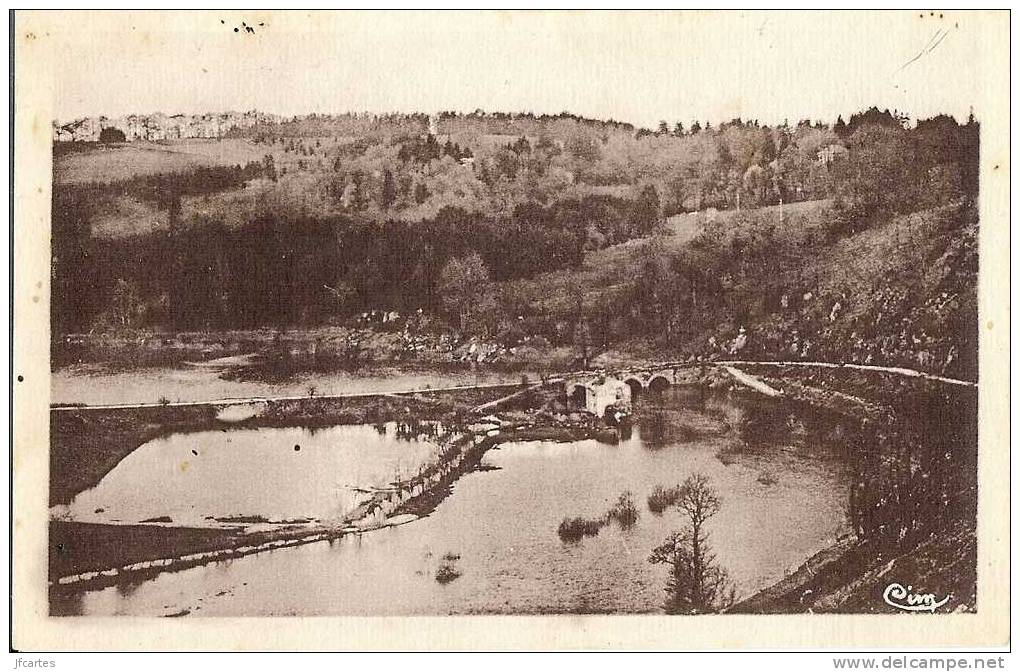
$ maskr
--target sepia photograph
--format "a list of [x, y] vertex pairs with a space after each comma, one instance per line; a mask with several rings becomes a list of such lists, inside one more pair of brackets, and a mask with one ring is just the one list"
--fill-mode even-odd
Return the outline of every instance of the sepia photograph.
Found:
[[[641, 617], [593, 646], [654, 641], [667, 649], [723, 640], [757, 622], [757, 640], [854, 646], [854, 623], [934, 646], [1008, 643], [1009, 12], [304, 12], [224, 11], [18, 11], [12, 15], [14, 187], [14, 593], [24, 642], [59, 648], [156, 632], [212, 632], [228, 622], [207, 617], [256, 617], [234, 626], [230, 647], [259, 648], [266, 617], [428, 617], [436, 628], [457, 628], [450, 615], [514, 649], [515, 621], [495, 617], [547, 616], [521, 629], [521, 648], [559, 648], [596, 616]], [[540, 640], [537, 623], [568, 629], [560, 640]], [[414, 648], [460, 648], [426, 633]], [[160, 648], [219, 648], [200, 637]], [[83, 639], [97, 627], [112, 639]]]

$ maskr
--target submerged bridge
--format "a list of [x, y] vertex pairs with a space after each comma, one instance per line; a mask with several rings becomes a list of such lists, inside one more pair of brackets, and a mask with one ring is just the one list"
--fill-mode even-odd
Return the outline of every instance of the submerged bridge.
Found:
[[673, 385], [680, 384], [690, 379], [691, 366], [680, 367], [668, 366], [652, 366], [645, 368], [580, 372], [562, 377], [568, 396], [572, 397], [581, 389], [591, 389], [606, 380], [613, 379], [623, 382], [630, 388], [631, 395], [635, 397], [641, 392], [648, 389], [659, 392]]
[[792, 367], [859, 370], [925, 379], [958, 386], [977, 387], [976, 382], [947, 377], [907, 368], [838, 362], [746, 360], [707, 360], [703, 361], [677, 361], [655, 362], [635, 367], [582, 370], [556, 376], [554, 380], [566, 383], [569, 391], [572, 384], [587, 384], [601, 377], [613, 377], [627, 383], [635, 392], [644, 389], [662, 389], [670, 385], [683, 383], [692, 379], [692, 372], [717, 367], [728, 369], [741, 366], [770, 367]]
[[847, 369], [881, 373], [924, 379], [957, 386], [976, 388], [977, 382], [956, 379], [906, 368], [848, 363], [801, 361], [720, 360], [716, 361], [677, 361], [656, 363], [630, 368], [579, 371], [559, 376], [556, 380], [564, 383], [568, 398], [580, 406], [591, 405], [591, 399], [607, 395], [610, 391], [602, 390], [608, 381], [620, 381], [629, 388], [628, 394], [616, 396], [621, 402], [624, 395], [627, 403], [645, 390], [659, 392], [673, 385], [694, 382], [706, 369], [716, 367], [726, 372], [738, 383], [769, 396], [780, 396], [782, 392], [771, 387], [759, 379], [740, 370], [738, 366], [819, 368], [826, 369]]
[[[670, 386], [695, 381], [702, 371], [719, 366], [745, 384], [754, 379], [735, 368], [740, 366], [791, 367], [862, 370], [926, 379], [956, 386], [976, 388], [977, 382], [956, 379], [905, 368], [846, 363], [795, 361], [720, 360], [716, 361], [675, 361], [651, 363], [634, 367], [584, 370], [555, 375], [543, 381], [549, 383], [564, 383], [569, 396], [581, 389], [590, 388], [601, 380], [612, 377], [627, 384], [632, 394], [647, 390], [660, 391]], [[504, 388], [509, 392], [520, 388], [520, 383], [496, 382], [442, 387], [353, 392], [329, 395], [303, 395], [272, 397], [259, 397], [104, 404], [50, 404], [50, 411], [59, 412], [95, 411], [162, 407], [229, 406], [280, 401], [292, 401], [391, 396]]]
[[693, 382], [698, 372], [711, 365], [704, 363], [674, 363], [670, 362], [615, 370], [581, 371], [557, 377], [554, 382], [563, 382], [569, 403], [578, 408], [582, 408], [599, 417], [606, 415], [608, 411], [630, 413], [632, 401], [647, 389], [659, 393], [671, 386], [688, 382]]

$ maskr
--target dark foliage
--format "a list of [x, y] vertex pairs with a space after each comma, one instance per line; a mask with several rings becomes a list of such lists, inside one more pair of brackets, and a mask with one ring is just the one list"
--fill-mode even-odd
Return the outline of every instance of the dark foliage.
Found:
[[102, 129], [99, 136], [99, 142], [104, 143], [121, 143], [126, 141], [125, 133], [119, 129], [111, 127], [107, 127]]
[[587, 536], [597, 536], [602, 528], [606, 523], [605, 518], [595, 519], [586, 519], [578, 517], [564, 519], [560, 524], [557, 530], [558, 535], [560, 539], [566, 542], [576, 542]]
[[[171, 230], [119, 239], [97, 240], [90, 233], [90, 211], [96, 199], [92, 188], [57, 189], [53, 194], [53, 293], [54, 333], [90, 330], [98, 323], [131, 327], [226, 328], [264, 325], [279, 326], [314, 323], [373, 307], [442, 312], [437, 290], [441, 271], [450, 259], [479, 252], [494, 280], [529, 277], [541, 271], [580, 265], [585, 241], [585, 224], [622, 227], [627, 211], [624, 205], [602, 198], [561, 202], [547, 208], [531, 202], [518, 206], [508, 218], [491, 218], [449, 207], [425, 222], [375, 221], [355, 216], [309, 217], [260, 217], [232, 230], [211, 219], [179, 224], [179, 196], [223, 188], [249, 177], [261, 163], [246, 169], [201, 169], [193, 174], [140, 178], [113, 187], [146, 198], [159, 198], [170, 213]], [[119, 315], [115, 301], [119, 287], [131, 316]]]

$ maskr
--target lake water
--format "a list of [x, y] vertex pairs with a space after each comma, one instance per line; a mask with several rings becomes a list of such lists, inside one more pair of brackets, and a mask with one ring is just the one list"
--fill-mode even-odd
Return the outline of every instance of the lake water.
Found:
[[59, 368], [51, 373], [51, 403], [101, 405], [139, 403], [157, 403], [163, 398], [173, 402], [204, 401], [233, 398], [296, 396], [307, 395], [313, 387], [317, 395], [334, 395], [373, 392], [383, 393], [465, 385], [519, 382], [522, 374], [484, 370], [470, 371], [410, 370], [380, 367], [364, 371], [323, 373], [315, 372], [296, 374], [283, 381], [243, 380], [232, 379], [228, 374], [232, 367], [201, 366], [157, 367], [122, 370], [112, 370], [103, 366], [78, 364]]
[[[166, 574], [132, 585], [125, 585], [64, 597], [54, 613], [164, 615], [255, 615], [660, 612], [665, 598], [666, 568], [648, 563], [649, 552], [684, 522], [674, 509], [656, 517], [644, 504], [655, 485], [671, 486], [696, 473], [706, 474], [722, 499], [722, 510], [708, 522], [712, 549], [733, 579], [739, 596], [745, 596], [773, 583], [847, 530], [848, 475], [839, 453], [841, 429], [803, 416], [763, 398], [700, 394], [671, 389], [663, 398], [638, 400], [639, 419], [630, 437], [616, 446], [587, 441], [568, 443], [532, 442], [508, 444], [487, 453], [482, 462], [488, 468], [465, 475], [431, 515], [409, 524], [334, 541], [278, 550]], [[613, 523], [596, 535], [571, 544], [560, 539], [556, 528], [565, 517], [603, 515], [624, 490], [632, 493], [641, 513], [636, 525], [626, 530]], [[302, 505], [280, 498], [278, 515], [311, 515], [320, 500], [309, 494]], [[225, 490], [244, 502], [246, 489], [261, 487], [247, 466]], [[445, 584], [435, 579], [444, 563], [459, 575]], [[331, 487], [334, 481], [313, 476], [302, 488]]]
[[271, 521], [311, 519], [335, 522], [366, 498], [365, 489], [382, 487], [416, 472], [421, 465], [434, 460], [440, 445], [434, 438], [443, 428], [430, 422], [412, 425], [389, 423], [382, 425], [341, 426], [313, 430], [300, 427], [245, 429], [178, 434], [148, 442], [127, 456], [93, 488], [77, 495], [67, 507], [56, 510], [61, 517], [84, 522], [136, 522], [169, 517], [174, 524], [208, 526], [217, 518], [258, 517]]

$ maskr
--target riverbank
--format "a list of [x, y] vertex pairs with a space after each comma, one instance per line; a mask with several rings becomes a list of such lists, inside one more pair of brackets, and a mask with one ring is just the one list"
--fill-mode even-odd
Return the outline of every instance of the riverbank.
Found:
[[[335, 525], [311, 521], [267, 528], [266, 521], [238, 521], [238, 526], [212, 529], [174, 526], [157, 521], [144, 525], [110, 524], [55, 520], [50, 523], [49, 567], [52, 587], [57, 593], [139, 580], [160, 572], [180, 570], [218, 560], [233, 558], [278, 548], [328, 540], [409, 522], [432, 511], [452, 490], [453, 484], [464, 474], [477, 468], [485, 452], [505, 442], [529, 440], [577, 441], [587, 438], [615, 441], [619, 435], [576, 414], [551, 425], [549, 415], [529, 416], [562, 395], [561, 386], [507, 386], [396, 396], [392, 395], [333, 399], [317, 398], [260, 402], [257, 412], [237, 422], [220, 421], [223, 406], [148, 407], [112, 410], [78, 409], [53, 413], [62, 432], [53, 435], [60, 448], [50, 454], [59, 466], [68, 464], [66, 454], [75, 450], [66, 439], [76, 437], [93, 450], [79, 463], [89, 468], [79, 471], [53, 470], [63, 490], [51, 489], [51, 496], [70, 500], [74, 495], [96, 483], [126, 454], [132, 452], [140, 437], [221, 427], [267, 427], [298, 424], [308, 427], [323, 427], [335, 424], [377, 423], [419, 420], [422, 416], [443, 421], [451, 428], [450, 438], [435, 462], [424, 466], [415, 476], [372, 491], [367, 499]], [[480, 412], [500, 411], [509, 421], [488, 416], [479, 420]], [[249, 529], [248, 522], [261, 523]]]
[[[783, 580], [729, 608], [728, 613], [893, 613], [899, 611], [883, 600], [883, 592], [890, 583], [900, 582], [939, 596], [952, 596], [945, 611], [972, 612], [977, 611], [977, 388], [972, 386], [885, 371], [744, 364], [743, 369], [782, 389], [784, 396], [859, 422], [869, 440], [860, 442], [850, 458], [859, 487], [868, 482], [882, 496], [877, 502], [858, 503], [854, 534], [818, 552]], [[879, 510], [862, 510], [867, 505]], [[850, 507], [855, 506], [853, 490]]]
[[[539, 614], [658, 613], [663, 600], [664, 571], [647, 561], [647, 553], [678, 527], [683, 516], [674, 509], [658, 515], [644, 507], [655, 486], [681, 482], [688, 473], [704, 473], [717, 484], [727, 504], [716, 521], [713, 547], [745, 595], [768, 585], [847, 527], [841, 512], [848, 482], [837, 455], [809, 437], [825, 437], [825, 426], [805, 415], [808, 431], [785, 442], [783, 402], [760, 403], [752, 392], [677, 387], [641, 397], [632, 428], [616, 442], [597, 441], [544, 425], [543, 410], [502, 409], [478, 418], [478, 432], [498, 419], [509, 443], [498, 443], [484, 453], [479, 466], [460, 475], [450, 488], [430, 488], [443, 503], [409, 502], [426, 506], [411, 523], [359, 534], [352, 530], [336, 540], [277, 547], [245, 556], [230, 555], [181, 572], [169, 567], [148, 579], [124, 577], [110, 588], [69, 587], [57, 608], [68, 614], [172, 615], [185, 610], [197, 615]], [[557, 529], [566, 517], [601, 517], [624, 493], [630, 493], [641, 514], [634, 526], [610, 525], [580, 542], [563, 541]], [[326, 428], [313, 436], [301, 437], [301, 453], [290, 451], [293, 441], [271, 432], [266, 445], [280, 457], [268, 459], [275, 473], [288, 473], [290, 464], [313, 465], [316, 446], [346, 448], [335, 440], [346, 433]], [[189, 460], [189, 448], [196, 447], [201, 456], [186, 474], [174, 474], [167, 487], [178, 503], [182, 489], [174, 485], [205, 472], [230, 433], [160, 444], [162, 453]], [[144, 463], [137, 454], [99, 487], [112, 495], [107, 512], [132, 521], [161, 514], [160, 505], [145, 505], [132, 517], [115, 497], [117, 482], [128, 490], [133, 475], [144, 481]], [[238, 477], [250, 483], [247, 452], [262, 446], [255, 431], [233, 440]], [[776, 424], [777, 433], [720, 459], [719, 452], [742, 446], [745, 425], [754, 429], [761, 418]], [[223, 506], [205, 496], [197, 509], [217, 514], [234, 510], [230, 484], [225, 480]], [[446, 554], [458, 555], [458, 579], [443, 585], [435, 577]], [[336, 483], [365, 483], [332, 470], [338, 477], [308, 476], [306, 490]], [[173, 520], [184, 525], [186, 511], [180, 507], [163, 509]], [[85, 514], [107, 502], [97, 496], [76, 509]], [[528, 418], [539, 424], [525, 432], [511, 429]], [[254, 505], [235, 510], [277, 512], [277, 507]], [[285, 491], [303, 487], [300, 480], [284, 479]], [[404, 520], [395, 508], [383, 522]], [[369, 441], [375, 429], [366, 426], [360, 435]], [[776, 480], [762, 481], [762, 473], [772, 474]], [[259, 494], [255, 501], [278, 501]], [[303, 491], [290, 496], [306, 501]]]
[[814, 555], [783, 580], [729, 608], [727, 613], [903, 613], [883, 600], [883, 593], [891, 583], [902, 582], [939, 597], [952, 596], [946, 611], [971, 613], [977, 611], [977, 543], [976, 530], [961, 520], [933, 535], [913, 549], [896, 554], [855, 539], [841, 540]]
[[[452, 491], [454, 483], [466, 473], [478, 468], [485, 453], [504, 443], [533, 440], [570, 441], [604, 437], [604, 431], [559, 427], [534, 427], [514, 429], [483, 437], [475, 434], [466, 434], [436, 463], [416, 477], [376, 492], [339, 524], [331, 526], [318, 523], [280, 525], [274, 529], [249, 530], [244, 525], [232, 528], [203, 528], [181, 527], [165, 524], [103, 524], [68, 521], [49, 521], [51, 597], [58, 605], [64, 594], [116, 585], [137, 583], [163, 572], [175, 572], [214, 562], [233, 559], [277, 549], [325, 541], [331, 542], [349, 535], [358, 535], [412, 522], [432, 512]], [[58, 610], [50, 615], [61, 615]]]
[[[228, 428], [302, 425], [311, 427], [406, 420], [422, 417], [451, 420], [466, 414], [475, 406], [495, 399], [521, 387], [520, 383], [453, 391], [425, 391], [400, 395], [382, 394], [351, 397], [314, 397], [235, 404], [202, 404], [182, 406], [163, 405], [114, 409], [72, 409], [51, 412], [50, 443], [50, 505], [66, 504], [78, 493], [95, 485], [128, 454], [146, 442], [175, 433]], [[222, 420], [226, 408], [252, 408], [251, 415], [238, 420]]]
[[[438, 418], [456, 430], [439, 459], [413, 477], [378, 490], [338, 525], [308, 524], [214, 530], [148, 525], [139, 526], [57, 522], [51, 530], [51, 572], [57, 592], [141, 580], [153, 574], [288, 546], [335, 539], [427, 516], [451, 493], [458, 478], [479, 467], [483, 454], [503, 443], [528, 440], [571, 441], [592, 437], [612, 444], [619, 434], [566, 409], [562, 385], [520, 385], [347, 398], [302, 398], [226, 406], [153, 407], [112, 411], [75, 409], [54, 413], [56, 455], [93, 450], [93, 460], [83, 460], [84, 470], [55, 469], [66, 500], [97, 481], [139, 444], [139, 437], [216, 428], [305, 425], [312, 426]], [[688, 383], [706, 388], [725, 389], [744, 388], [791, 403], [822, 410], [870, 430], [846, 456], [858, 482], [867, 482], [849, 504], [854, 533], [808, 559], [800, 569], [733, 608], [738, 611], [769, 612], [866, 610], [875, 585], [886, 576], [882, 567], [908, 568], [927, 563], [928, 572], [914, 571], [912, 575], [950, 585], [958, 596], [975, 590], [973, 547], [975, 523], [970, 503], [976, 500], [976, 486], [966, 476], [974, 468], [965, 449], [969, 445], [976, 460], [976, 432], [968, 443], [965, 419], [972, 413], [976, 419], [976, 389], [956, 386], [949, 392], [937, 381], [884, 372], [742, 364], [733, 372], [724, 367], [691, 367]], [[928, 519], [915, 522], [888, 510], [867, 520], [861, 511], [880, 490], [911, 493], [888, 475], [897, 469], [892, 448], [904, 444], [870, 440], [880, 431], [918, 411], [918, 404], [955, 403], [957, 411], [941, 421], [961, 424], [951, 432], [939, 425], [911, 428], [901, 439], [927, 445], [915, 431], [948, 433], [965, 448], [952, 453], [952, 464], [965, 476], [943, 482], [933, 479], [938, 497], [947, 496], [953, 504], [951, 517], [924, 514], [925, 500], [907, 500], [903, 506]], [[88, 547], [93, 542], [106, 549], [84, 564], [58, 551]], [[909, 542], [894, 549], [880, 538], [893, 528]], [[926, 464], [931, 454], [911, 455], [906, 459]], [[248, 409], [225, 420], [225, 409]], [[973, 600], [959, 603], [972, 609]]]

